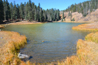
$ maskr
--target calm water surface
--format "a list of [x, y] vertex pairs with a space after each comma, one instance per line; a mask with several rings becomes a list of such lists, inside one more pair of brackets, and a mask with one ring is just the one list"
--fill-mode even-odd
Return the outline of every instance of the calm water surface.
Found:
[[28, 40], [28, 44], [22, 49], [19, 51], [26, 54], [32, 56], [32, 58], [28, 59], [32, 62], [48, 62], [60, 60], [64, 59], [68, 56], [75, 55], [76, 53], [76, 43], [78, 40], [79, 39], [84, 39], [84, 38], [89, 32], [76, 31], [71, 29], [74, 25], [75, 26], [80, 25], [76, 23], [64, 23], [60, 22], [62, 23], [50, 23], [40, 24], [24, 25], [9, 25], [4, 29], [2, 30], [14, 31], [18, 32], [23, 35], [27, 35], [26, 36]]

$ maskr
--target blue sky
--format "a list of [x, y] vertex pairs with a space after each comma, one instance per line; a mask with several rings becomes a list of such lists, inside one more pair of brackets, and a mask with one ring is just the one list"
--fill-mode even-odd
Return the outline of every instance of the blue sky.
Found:
[[[87, 0], [31, 0], [33, 2], [34, 2], [37, 6], [39, 2], [40, 4], [40, 6], [44, 9], [48, 9], [55, 8], [61, 10], [66, 10], [64, 9], [68, 8], [68, 6], [72, 5], [70, 4], [75, 4], [76, 3], [77, 4], [85, 1], [89, 1]], [[30, 0], [8, 0], [10, 2], [14, 2], [15, 1], [16, 4], [20, 4], [22, 1], [22, 3], [27, 2]]]

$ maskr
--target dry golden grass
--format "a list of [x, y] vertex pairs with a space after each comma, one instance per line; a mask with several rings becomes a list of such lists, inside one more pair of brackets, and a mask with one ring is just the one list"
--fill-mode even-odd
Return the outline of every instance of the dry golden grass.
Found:
[[[86, 40], [85, 41], [80, 39], [79, 41], [78, 39], [77, 46], [77, 54], [78, 55], [69, 57], [63, 62], [58, 62], [58, 65], [98, 65], [98, 41], [97, 43], [98, 39], [98, 32], [94, 33], [92, 33], [87, 35], [85, 38]], [[96, 40], [97, 40], [97, 41], [96, 42]]]
[[28, 60], [26, 63], [20, 60], [17, 56], [17, 52], [18, 52], [21, 46], [22, 48], [25, 44], [26, 42], [27, 44], [26, 37], [22, 35], [20, 35], [20, 34], [16, 32], [2, 31], [0, 33], [0, 65], [98, 65], [98, 32], [94, 33], [91, 33], [89, 34], [85, 37], [85, 41], [80, 39], [78, 40], [77, 45], [77, 54], [74, 56], [68, 57], [64, 60], [59, 62], [60, 61], [53, 63], [55, 62], [47, 63], [30, 63]]
[[0, 25], [0, 28], [4, 28], [4, 26]]
[[22, 35], [20, 35], [20, 34], [16, 32], [4, 31], [0, 31], [0, 65], [18, 65], [22, 62], [17, 56], [20, 48], [24, 46], [27, 42], [26, 37]]
[[43, 23], [34, 21], [30, 22], [26, 21], [22, 21], [20, 22], [10, 23], [7, 25], [18, 25], [29, 24], [41, 24]]
[[[98, 65], [98, 42], [94, 41], [97, 40], [98, 38], [98, 32], [94, 33], [92, 33], [87, 35], [85, 38], [85, 40], [83, 40], [79, 39], [77, 43], [77, 54], [75, 56], [67, 57], [65, 60], [56, 62], [54, 63], [53, 61], [53, 63], [39, 64], [41, 63], [37, 64], [39, 63], [35, 64], [31, 64], [34, 65]], [[94, 39], [95, 39], [96, 40], [94, 40]]]
[[78, 30], [89, 31], [94, 31], [94, 32], [98, 31], [98, 26], [97, 28], [98, 24], [98, 23], [93, 23], [89, 24], [82, 24], [71, 28], [74, 30]]
[[85, 38], [85, 40], [90, 41], [92, 41], [98, 43], [98, 32], [94, 33], [92, 33], [88, 34]]

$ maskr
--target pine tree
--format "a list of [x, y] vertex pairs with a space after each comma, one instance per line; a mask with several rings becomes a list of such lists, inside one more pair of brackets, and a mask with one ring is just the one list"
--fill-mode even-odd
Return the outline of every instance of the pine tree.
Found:
[[62, 19], [64, 19], [64, 12], [63, 10]]
[[21, 3], [19, 10], [20, 14], [20, 18], [23, 20], [25, 18], [24, 15], [24, 4]]
[[24, 5], [24, 13], [25, 17], [24, 15], [26, 21], [28, 18], [28, 3], [25, 2]]
[[4, 0], [3, 7], [4, 5], [4, 20], [6, 20], [6, 16], [7, 8], [6, 1]]
[[17, 18], [17, 10], [15, 2], [14, 3], [13, 12], [13, 16], [12, 16], [15, 21]]
[[10, 20], [16, 20], [17, 22], [17, 19], [22, 19], [23, 21], [23, 19], [31, 21], [33, 21], [33, 20], [41, 22], [46, 21], [55, 21], [59, 20], [59, 14], [60, 16], [59, 10], [53, 9], [53, 8], [48, 10], [47, 8], [47, 10], [43, 10], [40, 6], [40, 2], [37, 7], [33, 2], [30, 1], [32, 0], [30, 0], [26, 3], [25, 1], [24, 5], [22, 2], [19, 6], [19, 4], [16, 5], [14, 1], [14, 5], [13, 3], [10, 3], [9, 5], [8, 0], [4, 1], [6, 0], [4, 0], [3, 7], [4, 5], [4, 14], [3, 12], [4, 16], [3, 16], [5, 21], [6, 20], [12, 19]]
[[35, 14], [34, 5], [36, 4], [32, 3], [32, 20], [34, 20], [34, 12]]
[[29, 0], [28, 7], [28, 12], [29, 10], [28, 14], [28, 18], [30, 22], [32, 19], [32, 4], [31, 0]]
[[40, 6], [40, 2], [38, 5], [37, 14], [38, 18], [38, 22], [42, 21], [40, 20], [40, 16], [42, 15], [40, 15], [41, 13], [40, 9], [41, 11]]
[[3, 10], [4, 6], [3, 8], [3, 2], [4, 1], [0, 0], [0, 23], [3, 23], [4, 12], [3, 14], [4, 11]]
[[43, 16], [43, 12], [41, 7], [40, 12], [40, 22], [42, 22]]
[[85, 1], [85, 2], [73, 5], [73, 4], [68, 8], [64, 11], [69, 11], [69, 8], [71, 12], [77, 12], [81, 13], [85, 16], [91, 12], [96, 10], [98, 7], [98, 0], [88, 0], [90, 1]]
[[20, 8], [18, 4], [17, 5], [17, 19], [21, 18], [20, 17], [20, 15], [19, 8]]
[[10, 17], [10, 9], [9, 5], [8, 0], [6, 0], [6, 19], [7, 21]]
[[10, 15], [12, 17], [10, 17], [12, 21], [13, 17], [13, 5], [11, 1], [10, 6]]
[[37, 19], [37, 9], [35, 5], [34, 7], [35, 12], [34, 17], [35, 22]]
[[57, 13], [57, 22], [60, 18], [60, 12], [58, 8]]

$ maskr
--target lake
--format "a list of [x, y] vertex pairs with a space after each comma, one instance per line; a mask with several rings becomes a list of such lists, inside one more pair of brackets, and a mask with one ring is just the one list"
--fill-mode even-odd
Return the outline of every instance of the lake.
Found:
[[25, 35], [27, 37], [27, 41], [28, 43], [25, 47], [20, 50], [20, 52], [21, 52], [28, 55], [32, 56], [29, 60], [32, 62], [37, 62], [42, 63], [55, 61], [59, 61], [63, 59], [64, 59], [69, 56], [77, 54], [76, 53], [76, 44], [79, 38], [80, 39], [84, 39], [84, 38], [89, 32], [78, 31], [72, 30], [72, 27], [75, 26], [80, 25], [80, 23], [65, 23], [62, 22], [58, 23], [52, 23], [38, 24], [22, 25], [11, 25], [5, 26], [7, 27], [1, 30], [13, 31], [18, 32], [22, 35]]

